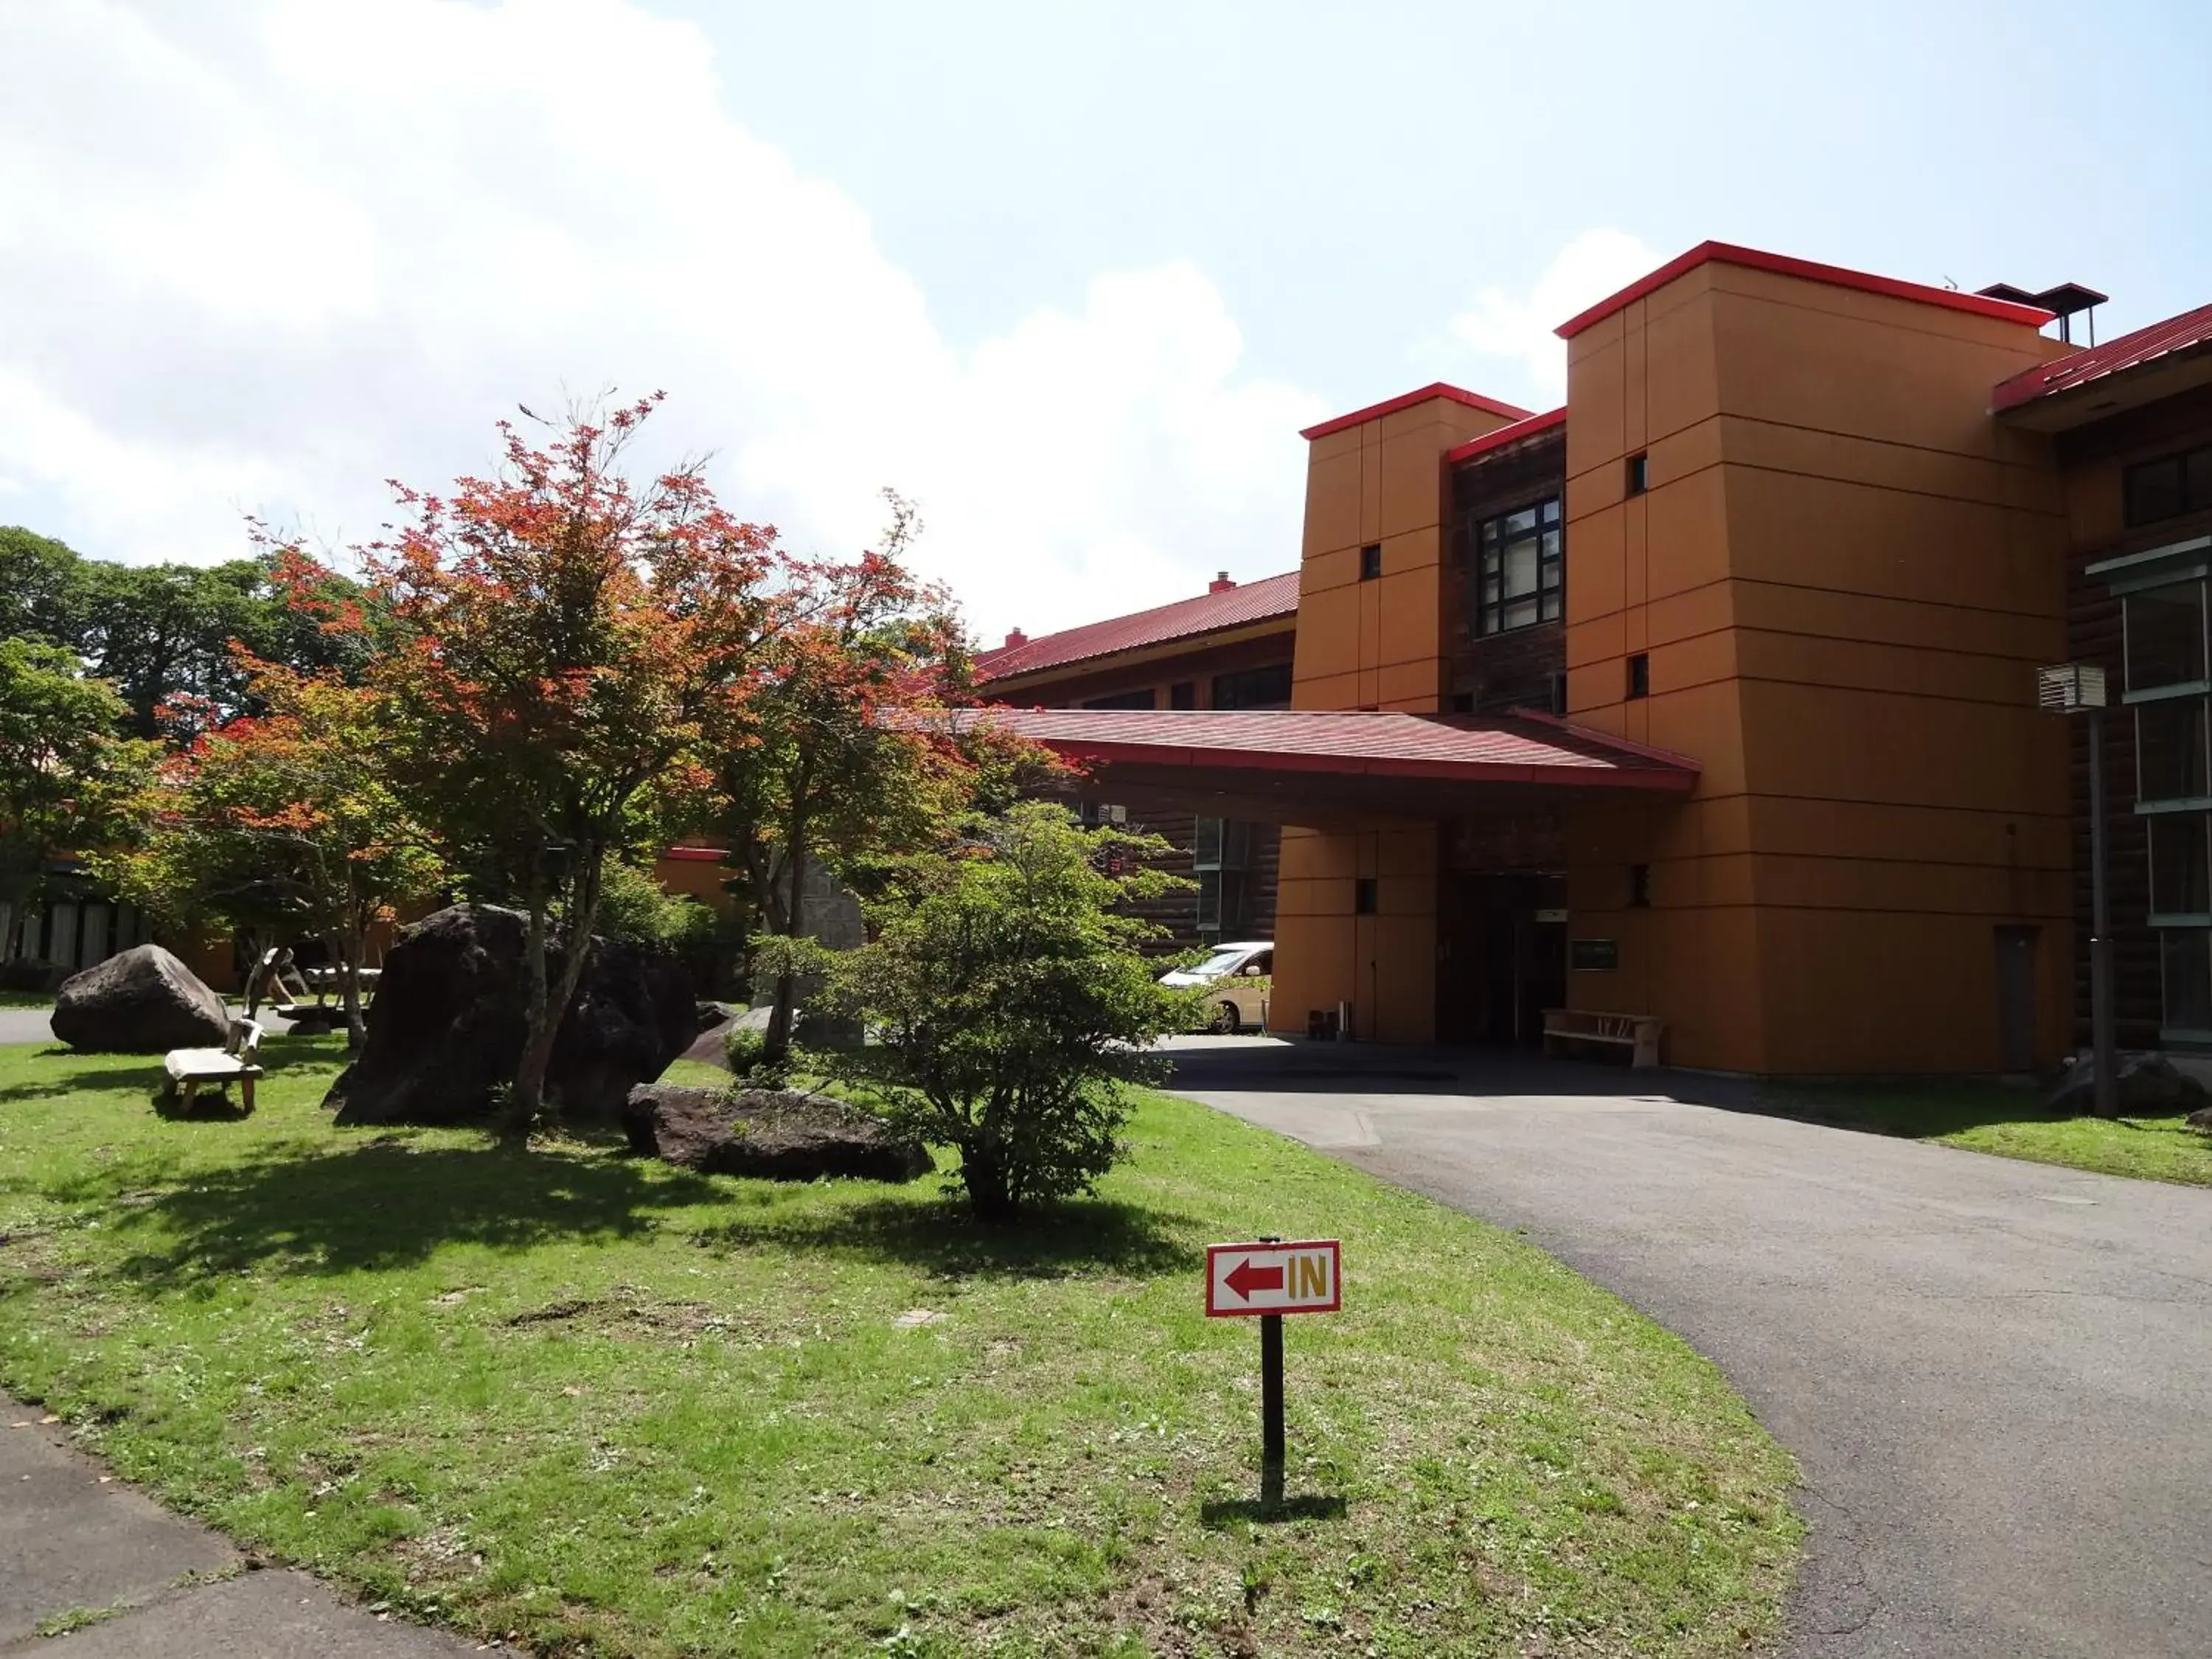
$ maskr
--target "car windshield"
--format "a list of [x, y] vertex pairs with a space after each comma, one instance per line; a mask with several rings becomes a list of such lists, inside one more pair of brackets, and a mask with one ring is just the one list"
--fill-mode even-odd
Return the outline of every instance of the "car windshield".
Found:
[[1203, 975], [1218, 976], [1229, 973], [1248, 953], [1241, 949], [1223, 949], [1216, 951], [1195, 966], [1192, 971]]

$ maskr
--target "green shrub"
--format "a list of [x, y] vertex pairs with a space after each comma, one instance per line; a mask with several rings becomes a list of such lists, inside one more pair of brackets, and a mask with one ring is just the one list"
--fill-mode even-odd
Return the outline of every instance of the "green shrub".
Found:
[[1167, 851], [1164, 842], [1107, 826], [1085, 830], [1062, 806], [1030, 801], [997, 819], [970, 821], [957, 848], [907, 861], [884, 898], [868, 906], [876, 941], [832, 960], [830, 1000], [883, 1038], [829, 1059], [836, 1071], [875, 1086], [890, 1116], [921, 1139], [959, 1148], [961, 1180], [977, 1218], [1003, 1223], [1033, 1205], [1087, 1190], [1120, 1158], [1128, 1083], [1161, 1079], [1165, 1064], [1150, 1050], [1158, 1038], [1188, 1026], [1193, 994], [1161, 986], [1140, 947], [1162, 930], [1117, 908], [1122, 900], [1151, 897], [1188, 884], [1146, 862]]
[[714, 946], [718, 924], [714, 911], [693, 897], [668, 894], [646, 868], [611, 860], [604, 873], [599, 905], [593, 932], [603, 937], [685, 956]]

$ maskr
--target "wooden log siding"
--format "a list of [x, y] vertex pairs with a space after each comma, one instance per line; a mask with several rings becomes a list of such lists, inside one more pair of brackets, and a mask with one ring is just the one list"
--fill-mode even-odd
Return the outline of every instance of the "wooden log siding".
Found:
[[[1244, 921], [1223, 932], [1219, 942], [1272, 939], [1274, 929], [1279, 865], [1279, 828], [1274, 824], [1255, 823], [1249, 825], [1249, 849], [1245, 870], [1246, 897]], [[1207, 944], [1197, 930], [1196, 892], [1194, 887], [1128, 905], [1128, 910], [1169, 930], [1170, 937], [1147, 945], [1148, 954], [1170, 955]], [[1127, 828], [1159, 836], [1170, 842], [1172, 851], [1154, 861], [1157, 867], [1194, 882], [1195, 815], [1161, 815], [1141, 818], [1133, 812]]]

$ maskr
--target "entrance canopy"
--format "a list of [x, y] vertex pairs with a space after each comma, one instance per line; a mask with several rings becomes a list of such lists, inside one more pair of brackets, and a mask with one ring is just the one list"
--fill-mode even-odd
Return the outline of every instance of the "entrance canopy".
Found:
[[1127, 805], [1311, 826], [1372, 815], [1443, 817], [1583, 801], [1661, 799], [1688, 793], [1698, 776], [1696, 761], [1534, 714], [1445, 716], [1391, 712], [1024, 709], [993, 708], [958, 713], [956, 721], [988, 720], [1042, 744], [1090, 773], [1093, 793]]

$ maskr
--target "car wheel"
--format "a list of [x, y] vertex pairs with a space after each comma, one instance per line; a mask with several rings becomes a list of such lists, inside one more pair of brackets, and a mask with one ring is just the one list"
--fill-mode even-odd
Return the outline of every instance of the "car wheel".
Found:
[[1234, 1035], [1240, 1030], [1240, 1019], [1236, 1006], [1231, 1002], [1224, 1000], [1217, 1005], [1210, 1025], [1211, 1031], [1216, 1034]]

